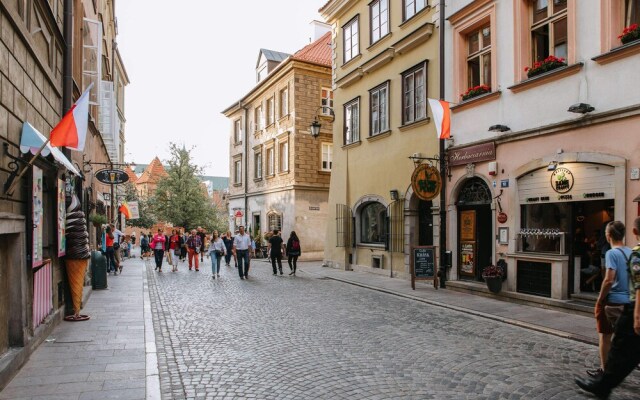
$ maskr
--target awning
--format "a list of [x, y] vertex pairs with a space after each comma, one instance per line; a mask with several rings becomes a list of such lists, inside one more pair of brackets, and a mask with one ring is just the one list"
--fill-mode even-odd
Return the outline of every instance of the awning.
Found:
[[[20, 145], [20, 150], [23, 154], [30, 153], [35, 155], [45, 142], [47, 139], [28, 122], [24, 122], [22, 130], [22, 133]], [[65, 166], [66, 169], [78, 176], [81, 176], [77, 170], [67, 157], [56, 147], [52, 147], [48, 143], [41, 153], [44, 157], [52, 154], [56, 161]]]

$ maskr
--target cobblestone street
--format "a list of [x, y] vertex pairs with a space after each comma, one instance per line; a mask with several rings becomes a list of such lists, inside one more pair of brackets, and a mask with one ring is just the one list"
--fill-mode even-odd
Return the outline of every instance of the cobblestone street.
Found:
[[[262, 261], [253, 261], [249, 281], [240, 280], [234, 267], [222, 267], [222, 279], [212, 280], [209, 262], [198, 271], [188, 271], [185, 263], [181, 263], [179, 272], [154, 273], [152, 262], [146, 263], [158, 353], [162, 394], [165, 399], [204, 398], [309, 399], [576, 399], [590, 398], [576, 388], [572, 378], [597, 363], [597, 349], [593, 346], [457, 312], [299, 272], [297, 277], [288, 277], [288, 266], [284, 276], [271, 276], [271, 267]], [[640, 375], [636, 371], [610, 398], [615, 399], [636, 399]]]

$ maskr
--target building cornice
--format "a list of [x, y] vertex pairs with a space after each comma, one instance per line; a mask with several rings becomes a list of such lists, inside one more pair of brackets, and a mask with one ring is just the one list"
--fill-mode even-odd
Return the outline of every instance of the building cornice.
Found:
[[345, 11], [347, 10], [346, 6], [353, 6], [355, 2], [348, 0], [332, 0], [323, 6], [319, 11], [323, 18], [329, 23], [336, 18]]

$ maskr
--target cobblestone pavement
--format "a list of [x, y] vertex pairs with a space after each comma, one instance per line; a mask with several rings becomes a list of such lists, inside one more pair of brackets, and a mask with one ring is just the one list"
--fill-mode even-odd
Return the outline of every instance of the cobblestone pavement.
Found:
[[[597, 349], [593, 346], [437, 307], [299, 272], [297, 277], [281, 276], [271, 276], [271, 267], [262, 261], [253, 261], [249, 281], [240, 280], [235, 268], [222, 266], [222, 279], [212, 281], [209, 263], [198, 272], [188, 271], [182, 262], [178, 273], [154, 273], [152, 263], [147, 264], [163, 399], [205, 398], [313, 399], [590, 399], [573, 384], [573, 376], [580, 375], [597, 362]], [[639, 373], [635, 371], [614, 394], [611, 399], [638, 399]]]

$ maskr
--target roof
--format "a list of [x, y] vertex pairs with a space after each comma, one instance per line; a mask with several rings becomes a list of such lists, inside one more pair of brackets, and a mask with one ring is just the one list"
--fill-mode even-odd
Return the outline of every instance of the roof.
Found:
[[[284, 61], [286, 58], [290, 56], [291, 55], [286, 53], [265, 49], [261, 48], [260, 50], [260, 54], [264, 54], [265, 58], [269, 61], [273, 61], [278, 62]], [[259, 58], [258, 61], [259, 63]]]
[[166, 171], [158, 157], [156, 156], [143, 172], [141, 176], [137, 181], [136, 184], [149, 183], [157, 183], [160, 177], [168, 175]]
[[138, 180], [138, 176], [135, 173], [131, 168], [130, 166], [126, 166], [125, 170], [124, 168], [125, 173], [129, 176], [129, 182], [134, 183]]
[[200, 179], [204, 182], [210, 182], [211, 188], [214, 191], [224, 190], [224, 189], [228, 188], [229, 184], [229, 178], [227, 177], [204, 176], [203, 176], [200, 176]]
[[308, 62], [325, 65], [330, 67], [332, 63], [331, 32], [327, 32], [317, 40], [298, 51], [293, 55], [293, 59]]

